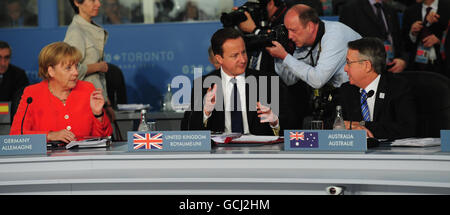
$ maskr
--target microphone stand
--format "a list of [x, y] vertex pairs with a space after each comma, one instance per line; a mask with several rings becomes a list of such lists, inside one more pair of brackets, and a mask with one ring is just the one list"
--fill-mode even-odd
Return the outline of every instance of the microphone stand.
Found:
[[21, 124], [21, 135], [23, 135], [23, 128], [24, 120], [26, 116], [27, 110], [30, 103], [31, 105], [32, 101], [32, 97], [28, 97], [27, 100], [27, 104], [26, 108]]

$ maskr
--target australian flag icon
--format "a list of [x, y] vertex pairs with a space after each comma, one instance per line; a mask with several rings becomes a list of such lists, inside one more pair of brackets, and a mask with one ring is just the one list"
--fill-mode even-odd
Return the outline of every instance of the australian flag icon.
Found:
[[289, 132], [290, 134], [290, 144], [291, 148], [319, 148], [318, 132]]

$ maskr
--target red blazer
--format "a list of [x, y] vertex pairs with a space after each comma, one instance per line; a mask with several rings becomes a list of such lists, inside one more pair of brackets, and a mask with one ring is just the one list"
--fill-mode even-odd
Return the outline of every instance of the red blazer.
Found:
[[10, 132], [11, 135], [21, 135], [21, 125], [27, 104], [27, 98], [32, 97], [32, 103], [29, 104], [23, 125], [23, 134], [47, 134], [51, 131], [58, 131], [63, 129], [67, 129], [74, 133], [77, 139], [83, 139], [89, 136], [110, 136], [112, 133], [112, 127], [109, 119], [105, 113], [102, 122], [95, 118], [90, 107], [90, 95], [95, 89], [93, 85], [89, 82], [79, 80], [75, 88], [71, 92], [68, 97], [65, 105], [48, 90], [48, 81], [44, 81], [27, 87], [24, 91], [17, 111], [14, 117], [13, 123]]

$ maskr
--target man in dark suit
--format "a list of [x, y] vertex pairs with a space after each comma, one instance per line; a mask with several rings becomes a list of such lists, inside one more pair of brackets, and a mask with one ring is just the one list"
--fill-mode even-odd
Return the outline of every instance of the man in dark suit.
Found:
[[[187, 111], [183, 120], [186, 125], [184, 129], [193, 130], [210, 130], [215, 132], [236, 133], [247, 133], [259, 135], [278, 135], [280, 130], [280, 121], [276, 113], [280, 106], [278, 102], [278, 94], [277, 90], [278, 86], [267, 85], [261, 88], [261, 84], [269, 82], [272, 83], [271, 76], [262, 76], [261, 73], [247, 68], [248, 60], [244, 41], [240, 33], [236, 30], [232, 28], [226, 28], [218, 30], [212, 37], [211, 45], [214, 55], [220, 65], [220, 69], [214, 71], [198, 79], [194, 80], [194, 86], [192, 94], [191, 105], [192, 111]], [[195, 87], [200, 80], [200, 86], [210, 87], [207, 89], [203, 87], [200, 95], [199, 89]], [[267, 100], [271, 100], [271, 107], [260, 103], [270, 102]], [[276, 96], [271, 97], [272, 90]]]
[[8, 43], [0, 41], [0, 101], [11, 101], [14, 99], [14, 95], [20, 90], [24, 90], [22, 89], [29, 84], [28, 79], [24, 70], [18, 67], [11, 64], [10, 63], [11, 56], [12, 52], [10, 47]]
[[339, 19], [339, 21], [347, 25], [357, 32], [363, 37], [376, 37], [381, 39], [385, 43], [385, 47], [388, 51], [387, 66], [392, 67], [387, 70], [396, 73], [401, 72], [406, 68], [406, 64], [408, 60], [408, 54], [404, 49], [399, 19], [395, 10], [390, 5], [385, 3], [381, 0], [352, 0], [342, 7]]
[[403, 17], [403, 40], [405, 41], [406, 49], [410, 56], [407, 70], [433, 71], [439, 73], [443, 73], [443, 60], [440, 54], [440, 49], [442, 36], [447, 26], [450, 15], [450, 0], [422, 0], [418, 3], [414, 4], [405, 10]]
[[449, 20], [449, 25], [448, 23], [446, 38], [444, 39], [445, 41], [444, 47], [445, 63], [445, 74], [449, 79], [450, 77], [450, 22]]
[[345, 70], [349, 77], [349, 82], [343, 84], [340, 90], [341, 92], [340, 103], [342, 107], [345, 123], [347, 129], [357, 129], [366, 130], [368, 137], [373, 137], [379, 139], [395, 139], [411, 137], [415, 136], [416, 120], [416, 111], [411, 88], [406, 80], [402, 79], [396, 75], [385, 71], [386, 66], [385, 61], [386, 54], [384, 48], [383, 43], [380, 39], [369, 37], [349, 42]]

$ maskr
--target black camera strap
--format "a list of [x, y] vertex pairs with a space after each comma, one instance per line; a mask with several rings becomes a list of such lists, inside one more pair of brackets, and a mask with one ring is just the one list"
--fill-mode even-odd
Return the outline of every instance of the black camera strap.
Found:
[[[299, 58], [298, 59], [298, 60], [302, 60], [308, 57], [310, 57], [311, 62], [311, 66], [315, 67], [319, 59], [321, 51], [321, 41], [325, 32], [325, 28], [324, 23], [323, 21], [319, 21], [319, 26], [317, 34], [314, 42], [310, 49], [305, 57]], [[318, 53], [317, 54], [316, 60], [315, 63], [312, 55], [312, 51], [317, 47], [315, 46], [319, 45]]]
[[275, 12], [273, 16], [270, 18], [269, 23], [271, 23], [271, 27], [272, 26], [278, 25], [283, 23], [283, 19], [285, 12], [287, 9], [287, 7], [285, 6], [278, 8]]

